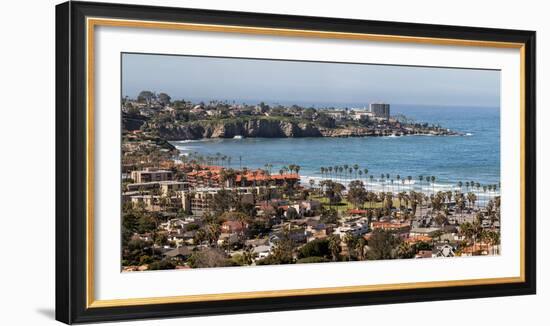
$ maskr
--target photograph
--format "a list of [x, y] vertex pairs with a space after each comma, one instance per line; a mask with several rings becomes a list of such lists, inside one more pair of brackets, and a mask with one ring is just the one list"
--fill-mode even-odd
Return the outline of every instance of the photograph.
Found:
[[[292, 11], [276, 13], [247, 7], [218, 9], [68, 1], [56, 6], [55, 104], [55, 318], [65, 324], [130, 320], [307, 310], [333, 317], [329, 324], [343, 321], [336, 308], [369, 305], [369, 321], [387, 320], [387, 312], [412, 303], [433, 301], [429, 310], [435, 319], [445, 319], [450, 311], [469, 311], [468, 316], [485, 316], [487, 309], [458, 302], [482, 298], [488, 304], [505, 297], [537, 294], [537, 190], [536, 31], [528, 25], [513, 25], [522, 19], [506, 19], [494, 26], [487, 22], [502, 17], [485, 13], [476, 21], [470, 11], [454, 20], [443, 10], [431, 18], [407, 19], [408, 8], [402, 16], [380, 16], [366, 9], [348, 9], [357, 16], [338, 16], [336, 12]], [[407, 323], [421, 304], [406, 312], [391, 315]], [[15, 130], [9, 139], [15, 144], [37, 144], [42, 137], [21, 143]]]
[[121, 272], [230, 267], [257, 268], [264, 265], [362, 262], [399, 259], [477, 259], [470, 256], [497, 256], [501, 254], [501, 70], [494, 69], [289, 60], [260, 58], [202, 56], [125, 52], [120, 55], [121, 64], [120, 107], [121, 131], [120, 166], [121, 236]]

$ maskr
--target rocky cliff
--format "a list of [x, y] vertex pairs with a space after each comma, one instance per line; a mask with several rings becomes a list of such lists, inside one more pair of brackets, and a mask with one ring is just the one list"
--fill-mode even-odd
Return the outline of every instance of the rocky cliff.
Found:
[[321, 137], [323, 135], [319, 128], [311, 123], [300, 123], [277, 120], [258, 119], [254, 120], [231, 122], [216, 122], [212, 121], [204, 122], [195, 122], [182, 125], [152, 125], [151, 128], [157, 131], [160, 137], [169, 140], [197, 139], [206, 138], [232, 138], [236, 136], [249, 137], [279, 138], [296, 137]]
[[321, 137], [355, 137], [401, 135], [420, 134], [443, 135], [458, 135], [459, 133], [443, 129], [416, 129], [396, 127], [380, 128], [375, 129], [359, 126], [341, 126], [333, 128], [325, 128], [310, 122], [300, 122], [289, 120], [267, 119], [248, 119], [250, 120], [216, 121], [195, 121], [182, 124], [176, 124], [172, 123], [164, 124], [157, 124], [152, 122], [148, 122], [146, 129], [154, 132], [163, 139], [170, 140], [191, 140], [209, 138], [233, 138], [237, 136], [247, 137], [278, 138]]

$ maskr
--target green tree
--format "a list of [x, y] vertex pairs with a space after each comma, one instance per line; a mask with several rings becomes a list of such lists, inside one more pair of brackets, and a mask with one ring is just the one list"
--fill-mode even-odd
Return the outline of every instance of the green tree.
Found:
[[367, 193], [364, 187], [364, 185], [362, 181], [358, 180], [354, 180], [349, 183], [349, 187], [347, 195], [347, 200], [351, 203], [357, 208], [362, 207], [365, 202], [367, 198]]
[[149, 270], [163, 270], [174, 269], [175, 267], [174, 263], [169, 260], [165, 259], [164, 259], [160, 261], [156, 261], [149, 264], [148, 267]]
[[340, 243], [340, 239], [338, 235], [331, 235], [329, 238], [329, 249], [331, 253], [332, 259], [332, 261], [337, 261], [341, 250]]
[[159, 102], [163, 104], [163, 105], [167, 105], [171, 103], [171, 97], [167, 94], [162, 92], [158, 94], [158, 98]]
[[372, 233], [368, 241], [369, 250], [367, 254], [367, 258], [371, 260], [391, 259], [394, 258], [394, 249], [400, 244], [400, 240], [391, 233], [391, 232], [379, 229], [375, 229]]
[[140, 92], [137, 98], [138, 102], [150, 104], [152, 100], [154, 97], [154, 93], [150, 91], [146, 90], [144, 90]]
[[315, 256], [320, 257], [326, 257], [324, 258], [330, 257], [331, 253], [329, 247], [329, 240], [325, 239], [317, 239], [307, 243], [301, 247], [298, 253], [298, 258], [303, 258]]

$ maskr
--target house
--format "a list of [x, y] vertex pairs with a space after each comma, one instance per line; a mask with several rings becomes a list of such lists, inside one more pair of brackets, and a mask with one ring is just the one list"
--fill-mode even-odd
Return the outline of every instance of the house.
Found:
[[415, 256], [414, 258], [418, 259], [423, 258], [432, 258], [432, 251], [430, 250], [420, 250]]
[[249, 226], [245, 223], [240, 221], [225, 221], [224, 223], [223, 221], [221, 228], [222, 232], [227, 233], [241, 233], [246, 230], [247, 226]]
[[256, 260], [259, 260], [267, 257], [270, 255], [272, 247], [271, 245], [258, 245], [260, 246], [255, 246], [253, 250], [253, 253], [256, 254]]
[[325, 239], [328, 235], [330, 230], [327, 227], [324, 223], [320, 223], [316, 222], [317, 223], [308, 223], [307, 228], [306, 226], [307, 242], [309, 242], [318, 239]]
[[368, 214], [368, 210], [364, 209], [348, 209], [347, 213], [350, 215], [354, 215], [365, 216]]
[[393, 231], [404, 232], [409, 230], [410, 228], [410, 224], [408, 223], [402, 223], [391, 221], [373, 221], [372, 223], [371, 221], [371, 226], [372, 230], [379, 229], [387, 231]]
[[335, 234], [340, 234], [342, 235], [347, 234], [351, 234], [356, 236], [360, 236], [368, 233], [370, 229], [367, 218], [361, 218], [359, 219], [345, 222], [334, 231]]
[[219, 237], [218, 238], [217, 244], [220, 246], [224, 244], [225, 243], [231, 245], [239, 242], [239, 237], [237, 233], [221, 233]]
[[188, 247], [186, 246], [182, 246], [168, 251], [162, 255], [166, 257], [174, 260], [183, 261], [187, 260], [187, 258], [192, 254], [192, 250]]
[[460, 255], [463, 256], [483, 255], [494, 254], [499, 251], [498, 250], [498, 246], [493, 246], [489, 244], [485, 243], [476, 243], [474, 247], [474, 244], [464, 248], [460, 251]]
[[432, 252], [432, 257], [454, 257], [455, 255], [455, 248], [449, 244], [441, 244], [435, 246]]
[[424, 242], [429, 243], [432, 241], [432, 238], [428, 236], [420, 235], [416, 235], [418, 236], [414, 236], [406, 238], [405, 241], [406, 242], [409, 244], [415, 244], [420, 242]]
[[419, 236], [426, 236], [431, 237], [439, 231], [442, 229], [438, 227], [413, 227], [410, 231], [409, 235], [412, 237]]
[[309, 212], [318, 210], [321, 208], [321, 204], [320, 201], [314, 200], [305, 200], [300, 202], [300, 206], [304, 213], [309, 213]]
[[189, 244], [193, 244], [196, 231], [188, 231], [182, 233], [176, 232], [178, 233], [172, 233], [168, 236], [168, 240], [173, 242], [177, 245], [175, 246], [180, 246], [186, 243]]
[[249, 239], [245, 240], [245, 246], [249, 246], [254, 247], [262, 245], [266, 245], [269, 243], [269, 239], [267, 238], [260, 238], [258, 239]]

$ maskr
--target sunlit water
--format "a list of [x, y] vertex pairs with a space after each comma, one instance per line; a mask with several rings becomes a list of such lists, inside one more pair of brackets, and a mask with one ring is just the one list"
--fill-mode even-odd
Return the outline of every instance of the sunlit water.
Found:
[[[433, 107], [393, 105], [392, 114], [401, 113], [420, 122], [437, 123], [443, 127], [464, 133], [466, 136], [413, 136], [391, 137], [335, 138], [282, 138], [278, 139], [258, 138], [236, 139], [213, 139], [197, 141], [175, 141], [171, 142], [185, 155], [194, 152], [207, 156], [215, 156], [217, 152], [231, 157], [231, 167], [265, 168], [265, 164], [272, 164], [271, 172], [277, 174], [282, 167], [292, 164], [299, 165], [303, 180], [307, 185], [310, 178], [317, 180], [327, 176], [321, 174], [320, 168], [358, 164], [361, 170], [368, 167], [368, 175], [373, 175], [373, 180], [363, 174], [362, 178], [373, 190], [399, 191], [415, 189], [426, 192], [455, 189], [458, 182], [473, 181], [482, 185], [500, 184], [500, 108]], [[351, 179], [356, 179], [355, 170], [351, 175], [343, 173], [336, 176], [334, 172], [328, 176], [346, 184]], [[417, 177], [436, 176], [436, 183], [428, 185], [425, 180], [421, 183]], [[398, 173], [402, 179], [412, 176], [412, 181], [403, 183], [397, 180]], [[381, 174], [390, 174], [390, 180], [381, 178]], [[487, 191], [486, 196], [495, 195]], [[478, 190], [483, 197], [483, 189]], [[463, 191], [468, 190], [463, 186]], [[228, 165], [227, 160], [223, 164]]]

